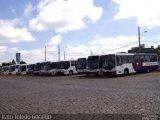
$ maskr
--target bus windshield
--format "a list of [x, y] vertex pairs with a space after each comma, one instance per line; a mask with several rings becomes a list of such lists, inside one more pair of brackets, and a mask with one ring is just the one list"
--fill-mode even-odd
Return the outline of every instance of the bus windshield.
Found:
[[41, 64], [40, 63], [36, 63], [34, 70], [34, 71], [38, 71], [41, 70]]
[[26, 66], [21, 66], [21, 71], [26, 71]]
[[10, 71], [9, 69], [10, 72], [15, 71], [15, 66], [10, 66]]
[[115, 66], [115, 55], [103, 55], [100, 57], [100, 61], [99, 66], [101, 68], [107, 69], [105, 70], [110, 70], [114, 68]]
[[58, 62], [57, 64], [57, 62], [54, 62], [50, 63], [49, 67], [50, 65], [50, 69], [56, 69], [57, 67]]
[[45, 62], [41, 63], [41, 70], [48, 70], [49, 68], [50, 62]]
[[99, 56], [89, 56], [87, 61], [87, 65], [88, 69], [98, 69], [99, 67]]
[[57, 67], [59, 68], [57, 69], [68, 69], [70, 66], [70, 62], [68, 61], [61, 61], [62, 62], [59, 62]]
[[6, 66], [2, 68], [4, 69], [2, 69], [4, 72], [9, 70], [9, 67], [8, 66], [6, 67]]
[[77, 62], [77, 69], [86, 69], [86, 58], [79, 58]]

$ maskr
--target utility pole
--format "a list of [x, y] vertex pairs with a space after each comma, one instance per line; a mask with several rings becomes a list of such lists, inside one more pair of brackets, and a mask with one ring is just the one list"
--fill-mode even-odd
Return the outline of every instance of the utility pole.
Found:
[[60, 45], [58, 45], [58, 61], [60, 61]]
[[45, 47], [45, 63], [46, 61], [46, 45]]
[[65, 59], [65, 50], [64, 52], [64, 61]]
[[91, 55], [93, 55], [92, 50], [91, 48]]
[[141, 38], [144, 34], [145, 33], [149, 31], [143, 31], [142, 35], [141, 33], [139, 25], [138, 27], [138, 35], [139, 47], [139, 53], [141, 53]]
[[139, 54], [141, 51], [141, 42], [140, 44], [141, 40], [140, 42], [141, 37], [140, 32], [140, 27], [138, 25], [138, 35], [139, 47]]

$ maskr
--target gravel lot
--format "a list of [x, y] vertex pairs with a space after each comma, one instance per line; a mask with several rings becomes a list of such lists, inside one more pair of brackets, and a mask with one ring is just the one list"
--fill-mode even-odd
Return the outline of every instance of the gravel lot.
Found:
[[115, 113], [122, 114], [144, 114], [142, 113], [156, 114], [160, 113], [160, 72], [155, 72], [151, 73], [132, 75], [125, 77], [90, 77], [88, 78], [82, 75], [68, 76], [47, 77], [45, 76], [6, 76], [0, 75], [0, 114], [55, 114], [59, 113], [62, 114], [89, 113], [100, 113], [111, 114]]

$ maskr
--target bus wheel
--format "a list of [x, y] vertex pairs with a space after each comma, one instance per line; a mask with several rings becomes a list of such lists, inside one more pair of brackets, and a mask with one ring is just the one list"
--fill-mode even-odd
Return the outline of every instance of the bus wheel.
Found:
[[125, 76], [129, 75], [129, 71], [130, 70], [126, 69], [125, 68], [124, 73]]
[[90, 74], [86, 73], [86, 76], [89, 77], [89, 75]]
[[69, 75], [73, 75], [73, 71], [69, 71]]
[[147, 73], [151, 72], [150, 71], [149, 67], [148, 69], [147, 67]]

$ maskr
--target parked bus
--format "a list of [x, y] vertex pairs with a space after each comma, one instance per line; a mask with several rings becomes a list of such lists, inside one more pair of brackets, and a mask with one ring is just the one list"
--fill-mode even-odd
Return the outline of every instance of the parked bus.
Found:
[[20, 67], [20, 71], [21, 75], [25, 75], [29, 74], [29, 72], [28, 65], [26, 64], [21, 64]]
[[18, 64], [14, 64], [16, 65], [11, 65], [9, 69], [9, 74], [14, 75], [20, 74], [20, 65]]
[[34, 70], [33, 74], [36, 75], [40, 75], [41, 73], [41, 63], [36, 63], [34, 67]]
[[100, 74], [113, 73], [111, 74], [118, 75], [126, 75], [134, 73], [141, 73], [150, 72], [158, 69], [159, 65], [158, 58], [157, 54], [146, 53], [142, 53], [130, 54], [126, 53], [122, 54], [123, 53], [120, 53], [116, 54], [106, 55], [101, 56], [100, 61]]
[[50, 63], [52, 62], [42, 62], [41, 65], [40, 75], [47, 75], [48, 73], [49, 68], [50, 70]]
[[49, 65], [48, 74], [54, 76], [52, 75], [56, 75], [57, 74], [57, 70], [58, 64], [61, 64], [57, 62], [51, 62]]
[[9, 70], [10, 66], [2, 66], [2, 74], [7, 75], [9, 74]]
[[0, 74], [2, 74], [2, 66], [0, 66]]
[[33, 74], [34, 72], [34, 70], [35, 64], [29, 64], [28, 67], [28, 74]]
[[[102, 75], [106, 75], [110, 74], [115, 75], [126, 75], [134, 73], [139, 73], [150, 72], [158, 69], [159, 65], [158, 58], [157, 54], [145, 53], [138, 53], [134, 54], [124, 53], [119, 53], [115, 54], [101, 55], [99, 59], [97, 58], [96, 62], [100, 62], [99, 63], [99, 64], [95, 66], [92, 64], [95, 63], [95, 62], [90, 63], [91, 59], [90, 61], [91, 57], [93, 60], [93, 56], [89, 57], [88, 59], [87, 66], [88, 66], [87, 73], [85, 74], [90, 74], [93, 70], [94, 72], [94, 74]], [[96, 71], [95, 69], [94, 67], [96, 67]]]
[[80, 74], [85, 74], [86, 70], [87, 60], [86, 58], [79, 58], [77, 61], [77, 72]]
[[88, 56], [87, 63], [86, 74], [87, 76], [92, 75], [99, 75], [99, 62], [100, 56], [98, 55], [94, 55], [92, 56]]
[[73, 60], [69, 61], [62, 61], [58, 62], [58, 67], [57, 65], [56, 73], [59, 74], [70, 75], [77, 74], [78, 73], [76, 69], [76, 62], [78, 61], [74, 61]]

